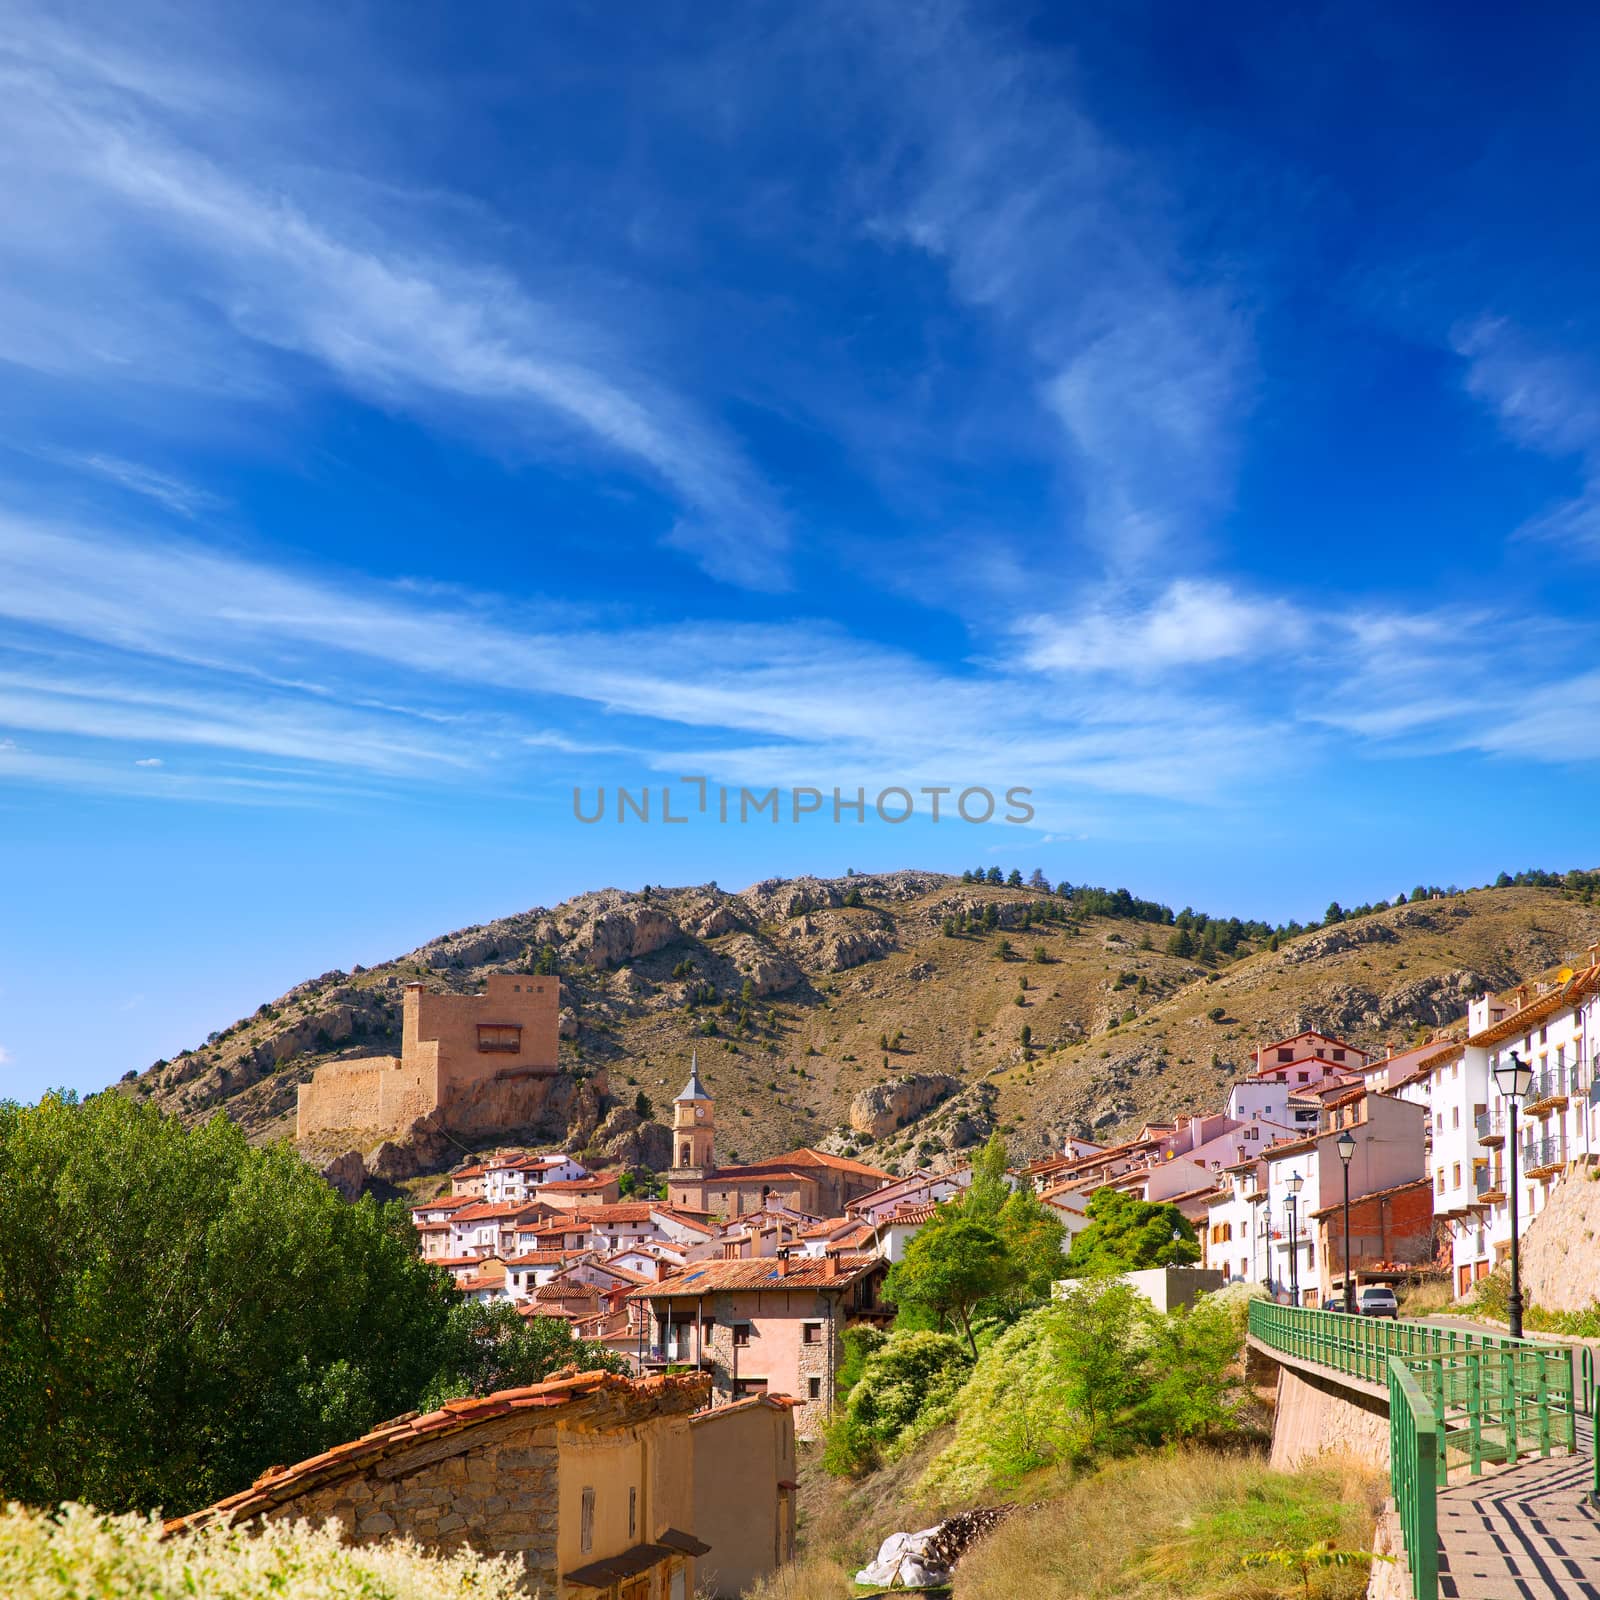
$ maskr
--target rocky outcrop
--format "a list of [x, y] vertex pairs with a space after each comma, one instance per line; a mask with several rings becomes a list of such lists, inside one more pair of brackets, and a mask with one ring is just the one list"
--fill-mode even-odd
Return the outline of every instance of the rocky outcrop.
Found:
[[578, 935], [575, 942], [583, 960], [596, 970], [606, 971], [648, 955], [681, 938], [683, 932], [672, 917], [657, 907], [647, 903], [635, 903], [598, 913]]
[[1588, 1157], [1572, 1165], [1551, 1191], [1546, 1204], [1528, 1228], [1521, 1246], [1521, 1269], [1525, 1294], [1533, 1304], [1551, 1311], [1580, 1311], [1594, 1305], [1600, 1280], [1600, 1158]]
[[943, 1074], [913, 1074], [874, 1085], [856, 1094], [849, 1108], [849, 1125], [853, 1131], [873, 1139], [884, 1138], [954, 1093], [961, 1086], [958, 1078]]
[[805, 981], [800, 968], [759, 939], [743, 932], [730, 939], [720, 953], [733, 964], [742, 981], [748, 979], [757, 998], [791, 991]]
[[617, 1107], [610, 1112], [594, 1133], [592, 1147], [599, 1150], [608, 1162], [627, 1168], [647, 1168], [653, 1171], [664, 1171], [671, 1165], [672, 1145], [670, 1130], [659, 1122], [642, 1118], [633, 1107]]
[[843, 971], [886, 956], [897, 947], [893, 929], [871, 922], [852, 918], [846, 913], [835, 916], [806, 914], [789, 923], [782, 931], [790, 949], [805, 963], [830, 973]]
[[322, 1167], [322, 1176], [346, 1202], [352, 1202], [360, 1197], [366, 1178], [366, 1170], [362, 1155], [358, 1150], [347, 1150]]
[[1341, 923], [1297, 939], [1280, 952], [1280, 965], [1292, 966], [1322, 959], [1363, 946], [1398, 942], [1400, 936], [1388, 920], [1366, 917], [1353, 922]]

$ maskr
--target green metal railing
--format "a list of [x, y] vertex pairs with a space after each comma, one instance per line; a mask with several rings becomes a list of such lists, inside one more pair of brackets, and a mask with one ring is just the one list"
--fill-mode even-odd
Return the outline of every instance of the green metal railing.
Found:
[[1575, 1453], [1577, 1411], [1595, 1412], [1592, 1358], [1576, 1369], [1571, 1347], [1405, 1321], [1353, 1317], [1346, 1314], [1253, 1301], [1249, 1308], [1249, 1333], [1275, 1351], [1387, 1389], [1390, 1403], [1392, 1489], [1406, 1544], [1416, 1600], [1437, 1600], [1436, 1494], [1454, 1459], [1478, 1474], [1486, 1461], [1512, 1463], [1528, 1453], [1547, 1455], [1556, 1447]]
[[1438, 1434], [1440, 1422], [1425, 1394], [1401, 1359], [1389, 1359], [1391, 1485], [1407, 1557], [1414, 1600], [1438, 1600], [1437, 1492], [1440, 1478]]

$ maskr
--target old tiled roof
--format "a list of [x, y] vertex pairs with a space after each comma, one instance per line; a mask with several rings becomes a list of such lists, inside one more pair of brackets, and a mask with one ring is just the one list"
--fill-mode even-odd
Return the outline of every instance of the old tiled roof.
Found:
[[1484, 1030], [1470, 1036], [1467, 1042], [1474, 1047], [1489, 1047], [1516, 1038], [1562, 1009], [1583, 999], [1600, 987], [1600, 966], [1591, 966], [1578, 972], [1564, 984], [1560, 984]]
[[574, 1217], [588, 1222], [613, 1223], [649, 1221], [657, 1207], [652, 1201], [626, 1201], [582, 1208]]
[[792, 1257], [786, 1265], [773, 1258], [764, 1258], [696, 1263], [631, 1293], [630, 1298], [688, 1298], [733, 1291], [785, 1291], [795, 1289], [843, 1288], [881, 1261], [875, 1256], [851, 1256], [836, 1257], [836, 1269], [830, 1274], [830, 1262], [814, 1258]]
[[549, 1181], [538, 1186], [537, 1193], [566, 1192], [576, 1193], [596, 1189], [602, 1189], [613, 1185], [615, 1179], [602, 1175], [592, 1175], [585, 1178]]
[[328, 1482], [355, 1475], [380, 1458], [401, 1454], [422, 1442], [431, 1443], [515, 1412], [578, 1406], [607, 1394], [631, 1399], [640, 1414], [680, 1414], [698, 1409], [709, 1396], [709, 1379], [701, 1373], [631, 1379], [604, 1372], [568, 1373], [532, 1386], [504, 1390], [485, 1396], [447, 1401], [441, 1409], [419, 1416], [412, 1414], [383, 1425], [364, 1436], [287, 1467], [271, 1467], [248, 1488], [213, 1505], [165, 1523], [167, 1534], [193, 1529], [215, 1521], [237, 1522], [251, 1519]]
[[456, 1211], [449, 1220], [453, 1225], [471, 1221], [505, 1220], [519, 1218], [526, 1214], [527, 1208], [523, 1202], [497, 1202], [477, 1201]]
[[[1406, 1182], [1379, 1190], [1351, 1196], [1350, 1203], [1352, 1210], [1367, 1201], [1384, 1199], [1418, 1188], [1432, 1189], [1432, 1180], [1426, 1175]], [[1312, 1217], [1322, 1217], [1343, 1211], [1343, 1197], [1337, 1201], [1308, 1213]]]

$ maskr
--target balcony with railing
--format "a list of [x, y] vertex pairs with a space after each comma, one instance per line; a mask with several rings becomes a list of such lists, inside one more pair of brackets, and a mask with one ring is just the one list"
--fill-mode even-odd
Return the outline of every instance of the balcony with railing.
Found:
[[1474, 1174], [1476, 1199], [1483, 1204], [1500, 1204], [1506, 1199], [1503, 1175], [1498, 1166], [1492, 1169], [1486, 1166], [1476, 1169]]
[[1532, 1116], [1541, 1116], [1563, 1109], [1567, 1106], [1571, 1089], [1570, 1078], [1572, 1069], [1562, 1065], [1547, 1069], [1535, 1075], [1525, 1101], [1526, 1113]]
[[1475, 1121], [1477, 1141], [1480, 1145], [1495, 1147], [1503, 1145], [1506, 1136], [1508, 1120], [1504, 1112], [1496, 1112], [1485, 1111], [1477, 1114]]
[[1543, 1178], [1558, 1172], [1566, 1163], [1565, 1141], [1558, 1136], [1536, 1140], [1531, 1140], [1522, 1145], [1519, 1152], [1519, 1161], [1523, 1171], [1530, 1178]]

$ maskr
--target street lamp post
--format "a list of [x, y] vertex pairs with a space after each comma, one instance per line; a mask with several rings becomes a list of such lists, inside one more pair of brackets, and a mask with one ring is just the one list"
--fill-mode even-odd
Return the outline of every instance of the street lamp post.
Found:
[[1517, 1154], [1519, 1101], [1528, 1093], [1532, 1079], [1532, 1069], [1513, 1048], [1497, 1061], [1494, 1070], [1495, 1082], [1509, 1105], [1508, 1141], [1511, 1153], [1509, 1189], [1510, 1209], [1510, 1253], [1511, 1281], [1508, 1302], [1509, 1336], [1519, 1340], [1523, 1335], [1523, 1301], [1520, 1282], [1518, 1227], [1518, 1171]]
[[1290, 1293], [1292, 1305], [1299, 1307], [1298, 1266], [1297, 1201], [1305, 1180], [1298, 1172], [1292, 1172], [1286, 1181], [1288, 1196], [1286, 1203], [1289, 1218], [1290, 1268]]
[[1351, 1254], [1350, 1211], [1350, 1164], [1356, 1149], [1356, 1140], [1347, 1127], [1335, 1141], [1335, 1147], [1341, 1160], [1343, 1173], [1343, 1217], [1344, 1241], [1345, 1309], [1347, 1314], [1355, 1314], [1354, 1282], [1354, 1271]]

